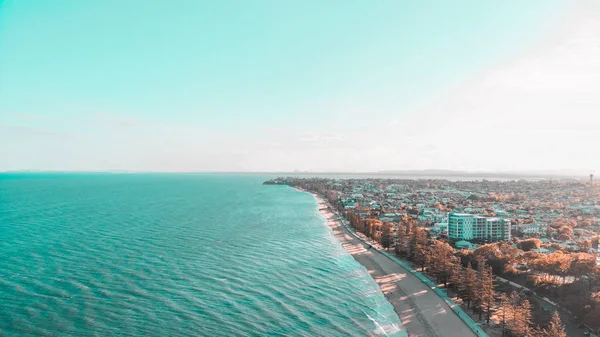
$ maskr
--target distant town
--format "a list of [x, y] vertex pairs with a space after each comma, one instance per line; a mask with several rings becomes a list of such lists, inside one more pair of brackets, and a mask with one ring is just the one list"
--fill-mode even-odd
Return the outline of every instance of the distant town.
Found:
[[[598, 248], [600, 233], [600, 188], [589, 175], [589, 179], [556, 179], [497, 181], [493, 180], [453, 181], [438, 179], [420, 179], [416, 180], [373, 178], [358, 179], [302, 178], [289, 177], [270, 180], [264, 184], [287, 185], [318, 194], [327, 199], [349, 226], [384, 249], [389, 250], [419, 266], [438, 282], [442, 282], [455, 296], [473, 307], [482, 321], [496, 320], [504, 335], [507, 330], [514, 336], [545, 335], [542, 327], [555, 318], [548, 316], [557, 309], [567, 328], [580, 329], [587, 334], [597, 332], [600, 326], [600, 273]], [[464, 274], [471, 268], [478, 272], [480, 280], [488, 267], [494, 275], [494, 290], [486, 299], [484, 294], [469, 293], [469, 288], [477, 289], [477, 284], [468, 285]], [[521, 322], [515, 314], [512, 320], [498, 318], [499, 313], [510, 305], [513, 310], [530, 310], [529, 321]], [[438, 260], [447, 254], [448, 263]]]

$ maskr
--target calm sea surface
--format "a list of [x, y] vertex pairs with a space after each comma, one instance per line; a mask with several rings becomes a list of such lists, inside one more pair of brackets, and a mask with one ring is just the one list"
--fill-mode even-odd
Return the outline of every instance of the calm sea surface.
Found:
[[21, 336], [352, 336], [379, 335], [404, 335], [393, 331], [402, 324], [365, 269], [343, 250], [318, 213], [313, 196], [281, 186], [262, 186], [262, 181], [272, 177], [252, 175], [202, 175], [0, 174], [0, 335]]

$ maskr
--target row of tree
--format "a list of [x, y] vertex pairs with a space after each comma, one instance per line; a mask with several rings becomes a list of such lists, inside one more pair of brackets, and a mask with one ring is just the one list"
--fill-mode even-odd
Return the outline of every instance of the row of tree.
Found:
[[553, 336], [560, 337], [565, 336], [559, 317], [555, 315], [554, 321], [546, 330], [536, 329], [533, 325], [531, 318], [531, 305], [527, 299], [522, 299], [515, 293], [510, 296], [496, 294], [492, 266], [489, 262], [495, 263], [498, 268], [515, 261], [517, 257], [516, 250], [506, 244], [496, 244], [484, 245], [474, 252], [455, 254], [455, 251], [448, 243], [430, 238], [427, 230], [419, 227], [417, 221], [409, 216], [404, 216], [399, 223], [384, 222], [374, 219], [361, 219], [356, 212], [348, 211], [347, 216], [352, 227], [380, 244], [385, 248], [394, 247], [394, 252], [401, 257], [412, 261], [429, 274], [435, 277], [437, 281], [450, 289], [466, 303], [468, 309], [472, 309], [474, 313], [479, 313], [479, 321], [485, 312], [488, 325], [494, 312], [499, 317], [504, 328], [516, 337], [525, 336]]
[[543, 337], [566, 337], [566, 333], [559, 316], [557, 312], [554, 312], [550, 321], [547, 327], [543, 329], [538, 327], [533, 327], [530, 302], [525, 298], [523, 298], [513, 291], [510, 295], [503, 293], [499, 295], [499, 304], [496, 311], [496, 314], [501, 322], [503, 329], [503, 337], [507, 328], [514, 336], [523, 336], [532, 337], [536, 336]]
[[593, 255], [585, 253], [576, 253], [566, 254], [561, 251], [557, 251], [548, 255], [527, 253], [523, 255], [523, 261], [529, 266], [531, 274], [551, 280], [555, 283], [564, 283], [567, 277], [575, 280], [592, 275], [596, 268], [596, 259]]

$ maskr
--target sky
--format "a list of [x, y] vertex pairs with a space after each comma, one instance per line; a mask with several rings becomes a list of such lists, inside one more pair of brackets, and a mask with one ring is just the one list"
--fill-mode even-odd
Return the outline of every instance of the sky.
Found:
[[442, 169], [479, 171], [511, 170], [600, 169], [600, 2], [593, 0], [546, 0], [510, 1], [491, 0], [323, 1], [253, 1], [43, 0], [0, 0], [0, 170], [155, 171], [193, 172], [200, 171], [291, 171], [295, 170], [369, 172], [384, 170]]

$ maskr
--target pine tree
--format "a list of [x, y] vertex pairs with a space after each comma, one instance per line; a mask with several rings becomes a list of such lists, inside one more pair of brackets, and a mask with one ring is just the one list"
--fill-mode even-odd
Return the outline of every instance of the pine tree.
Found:
[[429, 254], [427, 254], [428, 246], [427, 248], [428, 239], [427, 235], [427, 231], [421, 228], [416, 228], [413, 237], [413, 245], [412, 254], [413, 252], [412, 258], [416, 263], [420, 265], [422, 269], [427, 265], [429, 258]]
[[531, 337], [533, 332], [532, 325], [531, 310], [531, 306], [530, 302], [525, 298], [515, 309], [516, 314], [513, 328], [511, 329], [514, 335], [518, 337]]
[[467, 302], [467, 308], [470, 307], [471, 302], [477, 302], [477, 292], [476, 287], [477, 281], [477, 276], [476, 272], [472, 269], [470, 263], [464, 271], [463, 276], [463, 283], [461, 289], [463, 293], [464, 298]]
[[487, 265], [488, 267], [488, 261], [486, 257], [482, 256], [477, 256], [476, 258], [477, 266], [477, 270], [481, 272]]
[[412, 252], [410, 249], [411, 248], [412, 226], [407, 216], [403, 216], [398, 225], [398, 230], [397, 234], [398, 240], [398, 245], [397, 254], [410, 257]]
[[448, 244], [444, 242], [435, 240], [433, 245], [429, 248], [428, 252], [430, 256], [430, 269], [431, 273], [437, 277], [438, 281], [442, 280], [445, 286], [448, 281], [448, 277], [452, 272], [453, 265], [455, 264], [454, 249]]
[[482, 311], [483, 303], [483, 296], [484, 286], [482, 274], [485, 264], [485, 259], [481, 256], [477, 256], [476, 260], [477, 262], [477, 281], [474, 286], [474, 293], [473, 291], [474, 296], [473, 301], [474, 301], [473, 310], [474, 313], [476, 309], [479, 309], [479, 320], [481, 320]]
[[456, 292], [459, 297], [462, 297], [461, 290], [461, 286], [463, 283], [463, 274], [462, 267], [463, 266], [458, 263], [454, 264], [453, 264], [451, 270], [450, 268], [450, 273], [449, 277], [451, 285], [451, 288]]
[[392, 241], [392, 223], [388, 222], [384, 222], [382, 226], [382, 230], [380, 240], [380, 242], [383, 248], [389, 249], [390, 246]]
[[508, 301], [506, 310], [506, 326], [509, 330], [513, 331], [517, 329], [519, 313], [518, 310], [519, 303], [521, 299], [519, 295], [515, 290], [507, 297]]
[[512, 304], [509, 297], [504, 293], [500, 293], [499, 299], [500, 305], [496, 311], [496, 315], [498, 316], [501, 321], [502, 327], [502, 337], [504, 337], [506, 329], [508, 322], [512, 316]]
[[543, 335], [547, 337], [565, 337], [567, 336], [558, 313], [555, 311], [547, 328], [543, 330]]
[[407, 250], [408, 239], [407, 228], [406, 224], [404, 221], [400, 221], [398, 225], [398, 229], [396, 233], [397, 240], [396, 244], [395, 251], [397, 255], [402, 255], [406, 254]]
[[409, 218], [407, 220], [407, 228], [408, 226], [407, 234], [409, 235], [407, 247], [407, 256], [412, 259], [414, 256], [416, 246], [417, 242], [417, 230], [418, 228], [416, 223], [413, 219]]
[[487, 324], [489, 325], [492, 304], [494, 300], [495, 291], [494, 288], [494, 283], [492, 271], [492, 268], [488, 266], [483, 266], [479, 273], [479, 290], [480, 308], [479, 321], [481, 318], [483, 308], [485, 308], [487, 315]]

